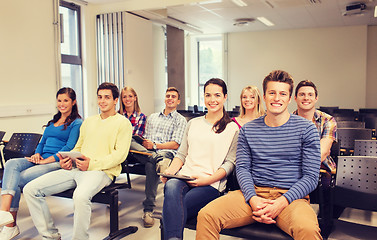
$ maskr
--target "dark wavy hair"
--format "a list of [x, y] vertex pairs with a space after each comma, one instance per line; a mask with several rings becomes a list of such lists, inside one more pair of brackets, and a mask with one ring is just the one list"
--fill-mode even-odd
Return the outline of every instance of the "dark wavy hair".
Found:
[[[72, 122], [78, 118], [82, 119], [81, 118], [80, 114], [78, 112], [77, 101], [76, 104], [73, 105], [71, 113], [65, 120], [63, 130], [67, 129], [67, 128]], [[64, 88], [59, 89], [56, 95], [56, 98], [58, 98], [58, 95], [65, 94], [67, 94], [72, 101], [75, 101], [76, 99], [76, 95], [75, 91], [71, 88], [67, 87], [62, 87]], [[53, 117], [53, 119], [48, 122], [46, 126], [48, 126], [57, 122], [61, 117], [61, 113], [59, 110]]]
[[[223, 107], [223, 117], [214, 124], [213, 128], [215, 131], [215, 133], [220, 133], [224, 131], [227, 125], [227, 124], [231, 122], [231, 119], [225, 109], [225, 107]], [[205, 93], [205, 89], [208, 85], [213, 84], [220, 86], [222, 88], [222, 92], [224, 95], [224, 97], [227, 93], [227, 88], [226, 84], [222, 79], [216, 78], [212, 78], [205, 83], [204, 87], [204, 91]]]

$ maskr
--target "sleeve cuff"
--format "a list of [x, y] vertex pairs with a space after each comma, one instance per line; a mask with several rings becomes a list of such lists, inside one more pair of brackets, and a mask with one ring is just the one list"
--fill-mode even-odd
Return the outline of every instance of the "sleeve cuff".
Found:
[[226, 172], [226, 176], [227, 176], [233, 171], [234, 167], [235, 166], [231, 163], [225, 163], [219, 168], [223, 168], [225, 171]]
[[294, 196], [290, 196], [292, 195], [288, 193], [290, 192], [287, 192], [282, 195], [283, 196], [288, 200], [289, 204], [295, 200], [293, 197]]

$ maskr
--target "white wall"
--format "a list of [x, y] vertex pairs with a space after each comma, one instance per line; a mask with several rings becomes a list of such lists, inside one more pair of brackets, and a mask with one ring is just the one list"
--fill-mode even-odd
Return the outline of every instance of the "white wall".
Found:
[[367, 81], [366, 86], [366, 107], [371, 108], [377, 108], [377, 96], [376, 92], [377, 88], [377, 26], [369, 26], [368, 29], [368, 40], [367, 63]]
[[51, 112], [51, 114], [16, 117], [0, 117], [0, 130], [8, 132], [4, 139], [9, 139], [12, 132], [42, 132], [42, 125], [45, 125], [55, 111], [55, 94], [57, 90], [56, 81], [53, 16], [53, 1], [37, 0], [32, 1], [26, 0], [20, 0], [16, 1], [2, 1], [0, 9], [0, 76], [1, 80], [0, 93], [0, 106], [15, 106], [15, 108], [25, 108], [25, 106], [43, 105], [47, 105], [46, 112]]
[[[153, 52], [154, 60], [153, 58], [154, 70], [154, 108], [155, 112], [162, 111], [165, 107], [164, 101], [165, 99], [165, 92], [167, 88], [167, 74], [165, 65], [166, 63], [165, 55], [166, 57], [165, 40], [165, 33], [163, 27], [160, 25], [153, 24]], [[147, 100], [146, 98], [145, 101], [151, 101], [150, 96]]]
[[[229, 47], [228, 79], [229, 89], [229, 109], [238, 104], [239, 91], [247, 84], [253, 84], [261, 88], [262, 79], [273, 69], [281, 68], [291, 73], [297, 82], [305, 78], [312, 80], [318, 85], [320, 93], [319, 105], [338, 106], [346, 108], [377, 107], [377, 96], [373, 91], [377, 89], [376, 72], [377, 27], [356, 26], [352, 27], [239, 33], [229, 33]], [[1, 78], [0, 97], [0, 106], [18, 106], [22, 109], [26, 106], [51, 105], [45, 109], [51, 114], [12, 117], [0, 117], [0, 129], [8, 132], [6, 139], [13, 132], [42, 132], [41, 126], [47, 122], [55, 111], [56, 76], [53, 17], [53, 1], [35, 0], [19, 0], [17, 1], [3, 1], [0, 10], [0, 74]], [[160, 29], [142, 20], [132, 17], [127, 21], [133, 26], [128, 26], [128, 31], [133, 32], [128, 36], [131, 46], [127, 59], [129, 72], [127, 78], [128, 84], [136, 88], [140, 96], [141, 107], [146, 114], [161, 110], [158, 104], [163, 104], [163, 95], [159, 96], [156, 94], [164, 91], [163, 83], [165, 79], [163, 65], [164, 57], [163, 35]], [[96, 14], [103, 12], [132, 10], [152, 7], [145, 1], [127, 1], [122, 4], [82, 6], [83, 36], [83, 64], [88, 116], [98, 113], [96, 98], [97, 79], [95, 19]], [[138, 59], [140, 50], [145, 61]], [[31, 12], [30, 9], [39, 9]]]
[[[165, 81], [164, 48], [161, 32], [152, 27], [152, 23], [142, 19], [137, 19], [128, 15], [128, 22], [126, 19], [126, 25], [127, 31], [133, 31], [132, 34], [126, 32], [127, 44], [130, 46], [125, 50], [126, 58], [126, 82], [125, 84], [135, 88], [139, 96], [139, 102], [144, 113], [148, 115], [156, 111], [160, 111], [163, 106], [164, 91], [166, 87], [163, 82]], [[88, 107], [87, 112], [89, 116], [98, 113], [96, 101], [97, 74], [96, 55], [96, 40], [95, 19], [97, 14], [124, 11], [130, 11], [144, 9], [153, 9], [162, 8], [167, 6], [193, 2], [199, 2], [196, 0], [127, 0], [127, 1], [105, 4], [88, 4], [84, 9], [84, 29], [83, 34], [84, 38], [83, 43], [87, 51], [84, 54], [83, 58], [85, 62], [84, 70], [84, 74], [87, 93]], [[164, 89], [162, 95], [160, 93], [160, 89]], [[140, 50], [141, 56], [137, 55]]]
[[125, 47], [125, 84], [134, 88], [139, 97], [139, 103], [143, 113], [148, 115], [154, 112], [154, 71], [153, 36], [153, 30], [151, 22], [131, 14], [126, 14], [125, 41], [124, 39]]
[[[256, 32], [230, 33], [228, 37], [228, 75], [230, 108], [239, 104], [239, 94], [242, 88], [247, 85], [256, 85], [262, 92], [262, 82], [265, 76], [273, 70], [280, 69], [289, 72], [295, 80], [295, 86], [300, 80], [309, 79], [317, 85], [319, 92], [318, 106], [338, 106], [342, 108], [353, 108], [357, 109], [366, 106], [365, 92], [366, 86], [367, 54], [367, 26], [354, 26], [349, 27], [314, 29], [288, 30], [280, 31]], [[295, 102], [291, 102], [290, 111], [295, 109]]]

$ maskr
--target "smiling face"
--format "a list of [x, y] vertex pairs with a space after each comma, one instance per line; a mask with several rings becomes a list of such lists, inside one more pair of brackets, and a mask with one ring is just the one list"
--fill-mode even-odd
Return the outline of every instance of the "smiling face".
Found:
[[313, 87], [309, 86], [303, 86], [298, 89], [297, 96], [295, 96], [295, 100], [297, 104], [298, 109], [305, 110], [311, 110], [315, 108], [315, 105], [318, 99], [318, 98], [316, 95], [315, 90]]
[[126, 109], [127, 108], [134, 108], [135, 104], [135, 102], [137, 99], [137, 97], [129, 90], [123, 90], [122, 97], [122, 101]]
[[282, 114], [289, 110], [287, 110], [287, 108], [291, 100], [290, 95], [290, 86], [288, 83], [273, 81], [268, 81], [267, 86], [264, 97], [265, 102], [267, 110], [267, 114], [271, 114], [276, 115]]
[[225, 102], [227, 98], [227, 95], [225, 95], [224, 96], [222, 87], [216, 84], [210, 84], [205, 87], [204, 99], [205, 105], [207, 108], [209, 113], [210, 112], [215, 113], [219, 111], [223, 112], [223, 107]]
[[251, 110], [252, 110], [256, 107], [257, 101], [256, 96], [249, 90], [245, 90], [242, 95], [241, 99], [241, 103], [244, 108], [246, 111]]
[[109, 89], [101, 89], [98, 91], [97, 98], [97, 102], [101, 112], [106, 114], [108, 113], [112, 114], [113, 110], [115, 113], [115, 107], [118, 100], [118, 98], [114, 99], [113, 98], [112, 91]]
[[175, 91], [167, 91], [165, 95], [165, 101], [166, 109], [170, 111], [172, 111], [176, 109], [180, 102], [180, 100], [178, 98], [178, 93]]
[[76, 100], [72, 101], [68, 94], [64, 93], [65, 94], [59, 94], [57, 97], [57, 107], [59, 112], [63, 115], [67, 115], [67, 116], [71, 114], [73, 106], [76, 104]]

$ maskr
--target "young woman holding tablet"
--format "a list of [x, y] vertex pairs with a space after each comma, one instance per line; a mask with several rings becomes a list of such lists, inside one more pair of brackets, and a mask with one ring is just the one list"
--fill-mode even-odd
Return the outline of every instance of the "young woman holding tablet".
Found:
[[60, 169], [59, 158], [57, 154], [60, 151], [70, 151], [75, 145], [79, 136], [79, 130], [82, 123], [81, 115], [79, 115], [76, 100], [76, 95], [74, 90], [70, 88], [61, 88], [56, 95], [58, 112], [53, 117], [53, 119], [48, 122], [41, 140], [37, 147], [35, 154], [30, 157], [11, 159], [6, 162], [2, 183], [1, 196], [0, 219], [0, 227], [4, 226], [0, 234], [0, 240], [8, 240], [13, 238], [19, 234], [19, 230], [16, 224], [16, 219], [21, 193], [21, 189], [30, 181], [48, 172]]
[[177, 154], [170, 166], [164, 173], [184, 175], [194, 178], [194, 180], [185, 180], [173, 178], [160, 177], [165, 184], [164, 193], [163, 215], [164, 233], [165, 239], [182, 239], [184, 226], [187, 219], [195, 217], [201, 208], [214, 199], [220, 196], [222, 191], [224, 191], [226, 182], [226, 176], [232, 172], [235, 164], [236, 149], [238, 134], [238, 128], [236, 124], [232, 122], [225, 110], [224, 105], [227, 98], [227, 88], [225, 82], [220, 79], [215, 78], [208, 80], [204, 86], [204, 99], [208, 112], [205, 116], [194, 118], [187, 125], [183, 139]]

